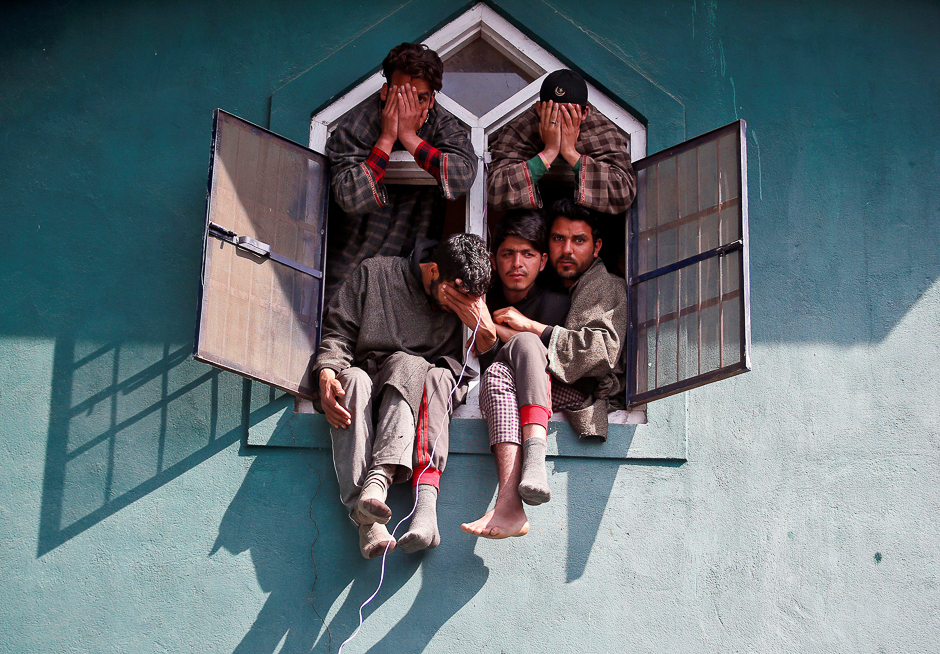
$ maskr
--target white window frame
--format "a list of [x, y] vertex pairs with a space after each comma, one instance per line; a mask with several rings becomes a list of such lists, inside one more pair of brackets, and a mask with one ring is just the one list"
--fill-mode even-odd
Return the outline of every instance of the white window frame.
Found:
[[[477, 176], [467, 196], [465, 230], [485, 238], [486, 230], [485, 208], [486, 198], [485, 164], [489, 161], [488, 142], [489, 136], [537, 102], [542, 81], [547, 74], [567, 66], [487, 6], [479, 3], [423, 41], [431, 49], [436, 51], [443, 60], [477, 38], [481, 38], [521, 69], [536, 78], [531, 83], [483, 115], [478, 117], [441, 91], [436, 93], [436, 101], [469, 129], [471, 142], [477, 155]], [[325, 155], [327, 139], [345, 114], [377, 93], [386, 81], [381, 69], [311, 117], [308, 147]], [[637, 160], [646, 156], [647, 139], [645, 126], [633, 115], [588, 83], [589, 104], [628, 134], [631, 158]], [[386, 183], [436, 184], [435, 180], [417, 165], [409, 153], [395, 150], [391, 155], [386, 172]], [[646, 424], [646, 407], [639, 407], [629, 411], [618, 411], [608, 415], [611, 424]], [[454, 418], [482, 418], [477, 399], [478, 389], [474, 383], [466, 403], [455, 412]], [[296, 410], [303, 413], [312, 412], [312, 403], [298, 398]], [[553, 415], [552, 420], [563, 421], [561, 413]]]

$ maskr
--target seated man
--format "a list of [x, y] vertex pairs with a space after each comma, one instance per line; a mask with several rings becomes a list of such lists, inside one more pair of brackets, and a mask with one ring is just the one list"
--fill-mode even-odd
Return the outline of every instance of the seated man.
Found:
[[[548, 419], [551, 413], [551, 401], [548, 376], [546, 372], [546, 348], [554, 326], [563, 323], [571, 302], [568, 295], [545, 290], [536, 284], [536, 278], [547, 262], [547, 228], [543, 217], [538, 211], [518, 210], [507, 213], [497, 225], [493, 235], [491, 256], [499, 281], [487, 296], [487, 307], [492, 312], [494, 324], [484, 321], [485, 325], [500, 336], [493, 348], [478, 354], [485, 381], [497, 380], [499, 391], [481, 394], [481, 407], [488, 422], [491, 448], [496, 459], [500, 490], [495, 511], [508, 523], [512, 521], [514, 535], [523, 535], [529, 529], [520, 500], [535, 504], [545, 501], [544, 493], [548, 492], [544, 463]], [[510, 311], [520, 313], [542, 327], [539, 334], [514, 330], [500, 323]], [[447, 297], [457, 306], [469, 304], [469, 300], [452, 291]], [[539, 459], [533, 448], [540, 450], [541, 468], [531, 463]], [[494, 396], [501, 394], [502, 403], [492, 401]], [[528, 467], [521, 473], [523, 459]], [[464, 524], [464, 530], [473, 532]]]
[[[569, 200], [559, 200], [550, 214], [549, 261], [570, 294], [571, 305], [563, 326], [551, 327], [510, 307], [497, 317], [500, 324], [519, 333], [501, 351], [497, 361], [486, 371], [481, 382], [480, 403], [490, 428], [490, 439], [496, 458], [500, 486], [494, 509], [472, 523], [462, 525], [462, 530], [481, 537], [500, 538], [525, 535], [529, 528], [522, 502], [538, 505], [551, 499], [545, 469], [547, 423], [551, 410], [544, 408], [542, 398], [549, 397], [552, 410], [564, 410], [572, 427], [581, 436], [599, 436], [606, 441], [608, 402], [625, 389], [623, 358], [627, 313], [625, 280], [609, 274], [598, 257], [603, 242], [597, 229], [598, 216]], [[521, 463], [519, 448], [520, 439], [522, 443]], [[547, 349], [542, 345], [547, 335]]]
[[[461, 367], [462, 335], [461, 320], [441, 297], [441, 289], [447, 284], [474, 298], [482, 298], [490, 282], [490, 263], [482, 240], [472, 234], [455, 234], [429, 254], [434, 244], [419, 240], [411, 257], [378, 257], [365, 260], [334, 295], [327, 311], [319, 350], [313, 370], [319, 381], [320, 401], [331, 428], [334, 463], [342, 501], [359, 530], [361, 554], [371, 559], [397, 546], [385, 526], [392, 514], [385, 502], [389, 483], [412, 479], [418, 506], [409, 530], [397, 545], [407, 553], [438, 545], [440, 538], [437, 526], [436, 505], [440, 476], [446, 465], [448, 446], [448, 424], [453, 407], [466, 397], [466, 383], [455, 389]], [[490, 348], [493, 343], [485, 339], [481, 347]]]
[[[574, 200], [579, 205], [608, 214], [623, 214], [633, 201], [636, 185], [626, 137], [615, 124], [588, 105], [588, 91], [585, 81], [574, 71], [563, 69], [549, 74], [542, 83], [539, 102], [502, 128], [490, 149], [492, 158], [487, 181], [488, 203], [492, 209], [542, 208], [538, 182], [554, 164], [553, 173], [560, 167], [571, 177], [575, 187]], [[560, 155], [566, 163], [559, 166], [557, 159]]]
[[[403, 43], [391, 50], [382, 63], [386, 81], [379, 94], [350, 111], [339, 123], [326, 145], [331, 167], [333, 198], [345, 214], [329, 221], [326, 297], [330, 297], [350, 272], [363, 260], [374, 255], [405, 256], [417, 237], [440, 238], [445, 201], [459, 198], [469, 190], [476, 172], [476, 157], [467, 132], [450, 113], [435, 104], [434, 93], [442, 88], [443, 65], [437, 54], [422, 44]], [[437, 180], [438, 186], [399, 185], [388, 188], [383, 182], [391, 150], [405, 148], [420, 166]]]

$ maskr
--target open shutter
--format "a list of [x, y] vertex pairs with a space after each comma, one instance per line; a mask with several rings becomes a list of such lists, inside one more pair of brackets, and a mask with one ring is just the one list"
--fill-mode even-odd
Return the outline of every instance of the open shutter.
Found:
[[310, 369], [319, 341], [322, 311], [329, 167], [326, 157], [220, 110], [215, 110], [203, 260], [194, 352], [194, 358], [309, 399], [317, 389], [310, 377]]
[[749, 282], [745, 122], [741, 120], [634, 163], [638, 191], [630, 216], [630, 347], [628, 403], [632, 407], [750, 370]]

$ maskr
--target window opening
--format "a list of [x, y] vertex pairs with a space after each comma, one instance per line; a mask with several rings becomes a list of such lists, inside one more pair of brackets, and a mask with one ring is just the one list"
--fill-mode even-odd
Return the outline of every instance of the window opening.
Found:
[[529, 74], [510, 60], [482, 38], [477, 38], [444, 60], [444, 75], [442, 92], [477, 116], [482, 116], [532, 83], [537, 76]]

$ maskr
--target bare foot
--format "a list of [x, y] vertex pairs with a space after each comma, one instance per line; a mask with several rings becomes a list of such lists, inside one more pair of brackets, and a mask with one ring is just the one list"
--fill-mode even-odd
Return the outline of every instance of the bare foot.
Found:
[[529, 527], [524, 511], [507, 515], [496, 513], [496, 509], [490, 511], [479, 519], [471, 523], [465, 523], [460, 526], [462, 530], [476, 536], [493, 539], [523, 536], [528, 533]]

